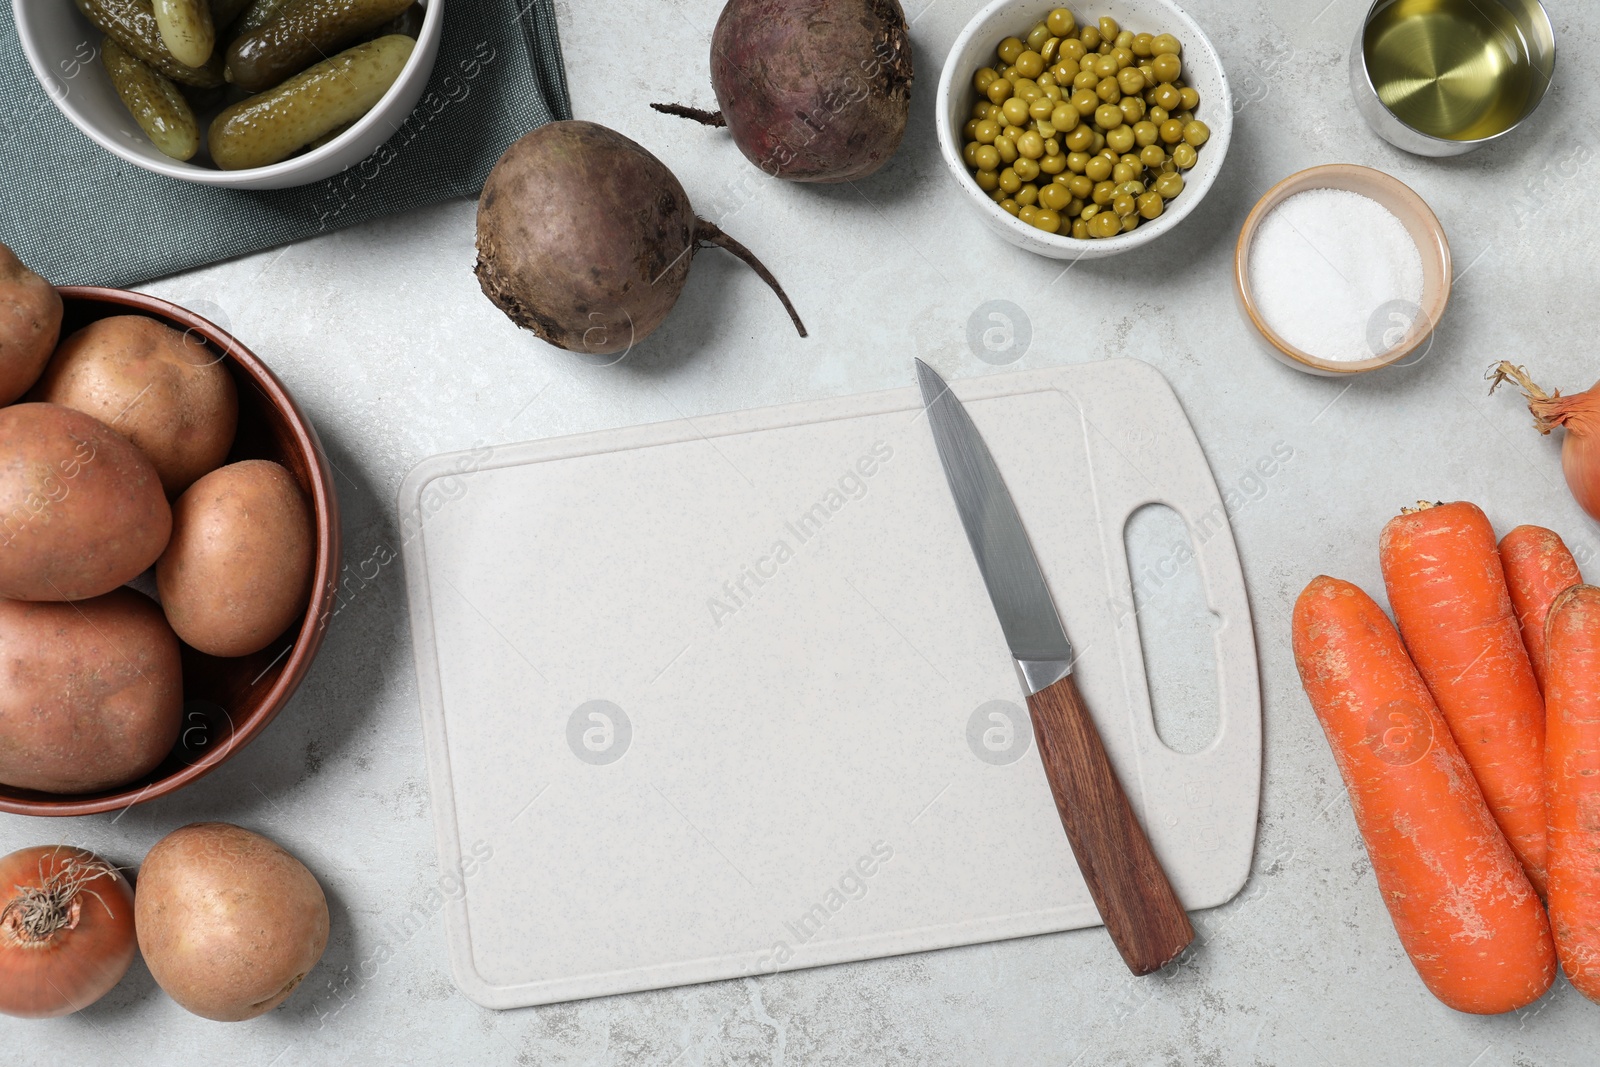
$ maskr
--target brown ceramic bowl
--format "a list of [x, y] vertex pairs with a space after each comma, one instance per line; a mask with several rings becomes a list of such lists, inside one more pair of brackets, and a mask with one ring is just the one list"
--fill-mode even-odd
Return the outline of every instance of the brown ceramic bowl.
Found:
[[97, 287], [60, 287], [65, 309], [62, 336], [98, 319], [121, 314], [144, 314], [203, 339], [222, 359], [236, 381], [239, 399], [238, 431], [228, 462], [269, 458], [291, 471], [312, 504], [317, 544], [312, 598], [304, 618], [261, 652], [244, 657], [223, 660], [182, 645], [185, 707], [178, 745], [155, 771], [139, 780], [100, 793], [66, 796], [0, 786], [0, 811], [40, 816], [76, 816], [123, 808], [172, 793], [216, 768], [258, 735], [284, 707], [310, 668], [334, 605], [340, 561], [339, 518], [331, 471], [315, 431], [277, 378], [252, 352], [212, 323], [174, 304], [141, 293]]
[[[1377, 369], [1401, 362], [1428, 342], [1447, 305], [1453, 280], [1450, 248], [1442, 225], [1423, 199], [1398, 179], [1369, 167], [1333, 163], [1302, 170], [1280, 181], [1257, 202], [1240, 231], [1235, 250], [1235, 294], [1243, 311], [1278, 360], [1303, 372], [1325, 376], [1343, 376]], [[1259, 225], [1276, 206], [1297, 193], [1322, 187], [1352, 191], [1382, 204], [1401, 222], [1419, 249], [1423, 272], [1422, 304], [1396, 343], [1372, 359], [1346, 362], [1329, 360], [1311, 354], [1289, 343], [1267, 323], [1257, 308], [1250, 286], [1250, 250]]]

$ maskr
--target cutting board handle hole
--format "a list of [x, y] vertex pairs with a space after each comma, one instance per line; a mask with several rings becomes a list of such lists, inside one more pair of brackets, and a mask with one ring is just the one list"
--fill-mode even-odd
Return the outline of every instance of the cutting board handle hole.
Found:
[[1156, 733], [1165, 746], [1182, 754], [1201, 752], [1215, 741], [1220, 727], [1215, 635], [1221, 621], [1207, 604], [1202, 571], [1189, 530], [1177, 512], [1164, 504], [1148, 504], [1133, 513], [1125, 526], [1124, 538], [1132, 596], [1118, 613], [1118, 628], [1136, 626]]

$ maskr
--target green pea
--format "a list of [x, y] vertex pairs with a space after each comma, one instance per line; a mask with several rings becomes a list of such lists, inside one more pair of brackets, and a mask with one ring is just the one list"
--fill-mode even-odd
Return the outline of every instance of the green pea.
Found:
[[1164, 210], [1164, 202], [1158, 192], [1150, 191], [1143, 194], [1137, 198], [1137, 205], [1140, 216], [1148, 221], [1159, 217]]
[[1104, 211], [1099, 213], [1089, 222], [1090, 232], [1097, 238], [1108, 238], [1116, 235], [1121, 232], [1121, 226], [1118, 218], [1112, 211]]
[[1110, 178], [1113, 168], [1113, 164], [1100, 155], [1090, 159], [1084, 170], [1085, 175], [1091, 182], [1100, 182]]
[[1091, 196], [1095, 203], [1103, 207], [1109, 204], [1115, 195], [1115, 183], [1108, 180], [1096, 183]]
[[1130, 151], [1135, 145], [1135, 136], [1132, 128], [1125, 124], [1114, 129], [1108, 131], [1106, 135], [1108, 147], [1120, 154]]
[[994, 145], [980, 145], [974, 152], [974, 165], [979, 169], [985, 171], [995, 171], [1002, 160], [1001, 154]]
[[1095, 124], [1105, 130], [1113, 130], [1123, 125], [1124, 119], [1120, 108], [1111, 103], [1102, 104], [1096, 111], [1094, 115]]
[[1146, 104], [1140, 97], [1136, 96], [1126, 96], [1119, 102], [1119, 106], [1123, 113], [1125, 123], [1131, 126], [1142, 120], [1146, 114]]
[[1075, 18], [1072, 12], [1065, 8], [1055, 8], [1046, 17], [1045, 24], [1052, 34], [1065, 37], [1073, 33], [1077, 27]]
[[1190, 169], [1197, 163], [1198, 155], [1195, 147], [1187, 142], [1183, 142], [1174, 146], [1172, 152], [1171, 161], [1180, 169]]
[[974, 87], [980, 94], [985, 93], [991, 83], [999, 77], [998, 72], [992, 68], [985, 67], [979, 69], [974, 76]]
[[1184, 139], [1184, 124], [1176, 119], [1169, 119], [1160, 125], [1159, 129], [1160, 139], [1169, 144], [1175, 144]]
[[1030, 204], [1023, 204], [1019, 201], [1020, 206], [1018, 214], [1018, 218], [1023, 222], [1031, 224], [1038, 209]]
[[1179, 55], [1182, 50], [1180, 42], [1173, 35], [1163, 33], [1153, 38], [1151, 42], [1151, 53], [1158, 56], [1164, 54]]
[[1036, 205], [1038, 194], [1037, 186], [1031, 184], [1025, 184], [1018, 191], [1016, 195], [1019, 204], [1030, 206]]
[[1080, 218], [1072, 220], [1071, 235], [1076, 239], [1083, 240], [1090, 239], [1090, 235], [1087, 222]]
[[1046, 66], [1040, 53], [1030, 48], [1019, 55], [1015, 61], [1015, 65], [1019, 73], [1028, 78], [1034, 78], [1044, 71]]
[[1046, 144], [1046, 155], [1038, 161], [1041, 172], [1051, 175], [1061, 174], [1065, 169], [1065, 155], [1059, 153], [1059, 146], [1056, 154], [1049, 153], [1049, 142]]
[[1173, 199], [1181, 193], [1185, 184], [1183, 179], [1178, 173], [1162, 174], [1155, 182], [1152, 187], [1164, 199]]
[[1066, 187], [1058, 183], [1053, 182], [1040, 190], [1039, 201], [1045, 207], [1058, 212], [1064, 210], [1073, 198]]
[[1098, 28], [1103, 39], [1115, 39], [1120, 32], [1120, 27], [1116, 20], [1108, 16], [1103, 16], [1098, 19]]
[[199, 149], [200, 131], [193, 110], [174, 84], [156, 70], [125, 50], [113, 39], [105, 37], [101, 46], [101, 61], [118, 96], [155, 147], [165, 155], [181, 161], [190, 160]]
[[1012, 86], [1010, 81], [1003, 77], [998, 77], [990, 83], [985, 93], [992, 104], [1001, 105], [1012, 96]]
[[1032, 224], [1036, 227], [1047, 232], [1054, 233], [1059, 231], [1061, 224], [1061, 219], [1057, 212], [1048, 208], [1042, 207], [1035, 213]]
[[979, 170], [974, 175], [977, 185], [986, 192], [993, 193], [998, 189], [998, 174], [992, 170]]
[[1136, 211], [1136, 202], [1134, 197], [1125, 193], [1118, 193], [1111, 202], [1111, 209], [1119, 216], [1124, 216], [1132, 214]]
[[1027, 45], [1030, 49], [1037, 50], [1053, 35], [1046, 22], [1041, 21], [1030, 30], [1025, 40]]
[[1095, 52], [1102, 43], [1102, 36], [1097, 27], [1091, 26], [1083, 26], [1079, 32], [1078, 38], [1083, 45], [1087, 52]]
[[1129, 66], [1119, 71], [1117, 75], [1119, 86], [1125, 94], [1132, 94], [1141, 92], [1145, 87], [1144, 75], [1135, 67]]
[[1209, 127], [1201, 121], [1193, 120], [1186, 123], [1183, 127], [1183, 141], [1196, 148], [1206, 143], [1210, 135]]
[[1075, 174], [1083, 174], [1090, 157], [1086, 152], [1078, 151], [1069, 151], [1066, 157], [1068, 170]]
[[1088, 125], [1079, 125], [1064, 135], [1063, 143], [1070, 153], [1084, 154], [1092, 147], [1094, 134]]
[[1021, 188], [1022, 182], [1012, 167], [1008, 167], [1000, 172], [999, 185], [1001, 189], [1013, 194]]
[[1106, 77], [1099, 81], [1095, 90], [1097, 95], [1101, 101], [1113, 104], [1119, 102], [1122, 94], [1119, 85], [1114, 77]]
[[1146, 33], [1140, 33], [1135, 36], [1130, 49], [1139, 58], [1149, 57], [1153, 55], [1152, 47], [1153, 35]]
[[1069, 36], [1064, 38], [1058, 50], [1058, 55], [1062, 63], [1067, 63], [1076, 66], [1088, 52], [1081, 40]]
[[1158, 167], [1167, 159], [1166, 154], [1159, 144], [1149, 144], [1142, 148], [1139, 155], [1141, 161], [1145, 166], [1153, 168]]
[[1182, 64], [1178, 56], [1174, 54], [1158, 54], [1151, 59], [1151, 66], [1158, 82], [1170, 83], [1175, 81], [1181, 76]]
[[1197, 90], [1189, 86], [1182, 86], [1179, 90], [1181, 98], [1181, 106], [1183, 110], [1192, 111], [1198, 107], [1200, 100]]
[[1036, 160], [1023, 155], [1016, 159], [1012, 164], [1012, 168], [1023, 182], [1032, 182], [1039, 177], [1040, 169]]
[[1019, 158], [1015, 140], [1011, 137], [1002, 134], [994, 139], [993, 146], [1001, 163], [1009, 165]]
[[1171, 111], [1179, 109], [1181, 104], [1181, 93], [1169, 83], [1164, 83], [1157, 86], [1153, 93], [1152, 105]]
[[1007, 65], [1013, 64], [1018, 56], [1027, 48], [1021, 39], [1013, 36], [1005, 39], [1000, 43], [997, 49], [997, 54], [1001, 61]]
[[1013, 199], [1008, 197], [1000, 201], [1000, 206], [1010, 214], [1014, 216], [1018, 216], [1020, 209], [1020, 205]]
[[1096, 183], [1085, 175], [1074, 175], [1067, 183], [1068, 190], [1074, 198], [1088, 200], [1091, 196]]

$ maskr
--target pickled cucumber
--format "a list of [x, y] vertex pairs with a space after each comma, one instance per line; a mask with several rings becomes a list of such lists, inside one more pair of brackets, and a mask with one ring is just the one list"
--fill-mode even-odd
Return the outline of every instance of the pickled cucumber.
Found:
[[315, 65], [269, 91], [238, 103], [220, 112], [209, 129], [211, 157], [220, 169], [231, 170], [260, 167], [279, 162], [318, 138], [368, 112], [395, 82], [416, 44], [404, 35], [391, 35], [353, 47]]
[[181, 161], [191, 159], [199, 149], [199, 127], [191, 107], [173, 83], [157, 71], [131, 54], [108, 36], [101, 42], [102, 63], [119, 97], [155, 147], [168, 156]]
[[226, 78], [250, 93], [266, 90], [310, 66], [313, 62], [358, 40], [404, 12], [413, 0], [289, 0], [275, 18], [260, 28], [233, 41], [227, 49]]
[[277, 17], [290, 0], [252, 0], [243, 6], [243, 14], [239, 15], [236, 23], [229, 26], [227, 39], [230, 43], [261, 28]]
[[224, 40], [223, 33], [248, 5], [249, 0], [211, 0], [210, 6], [213, 24], [218, 40]]
[[210, 6], [203, 0], [152, 0], [153, 13], [162, 40], [176, 60], [192, 68], [202, 67], [210, 58], [216, 41]]
[[163, 42], [153, 11], [152, 0], [75, 0], [76, 5], [88, 21], [134, 56], [178, 84], [204, 88], [213, 88], [224, 84], [222, 56], [214, 49], [210, 59], [201, 67], [190, 67], [178, 61]]

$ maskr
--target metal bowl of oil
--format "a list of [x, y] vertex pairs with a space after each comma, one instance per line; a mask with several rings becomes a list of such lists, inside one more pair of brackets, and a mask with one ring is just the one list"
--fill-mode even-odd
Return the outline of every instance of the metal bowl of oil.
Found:
[[1552, 23], [1538, 0], [1376, 0], [1369, 10], [1350, 52], [1350, 76], [1358, 110], [1380, 136], [1405, 151], [1430, 157], [1462, 154], [1511, 132], [1539, 106], [1551, 82], [1556, 58]]

